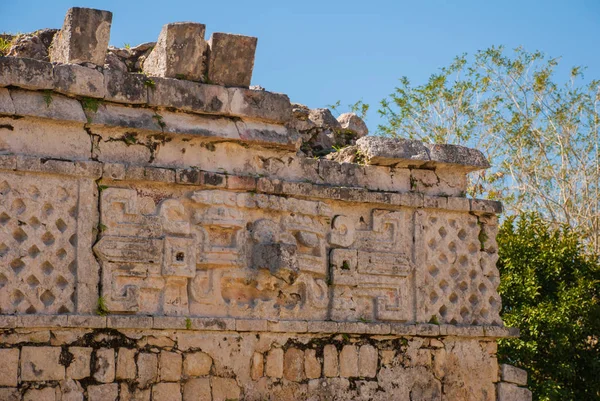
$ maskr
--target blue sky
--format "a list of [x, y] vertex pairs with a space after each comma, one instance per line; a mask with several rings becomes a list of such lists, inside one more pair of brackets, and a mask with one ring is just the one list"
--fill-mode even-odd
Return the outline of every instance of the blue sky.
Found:
[[421, 83], [441, 67], [448, 64], [457, 54], [474, 52], [492, 45], [504, 45], [511, 48], [521, 45], [528, 50], [540, 50], [551, 56], [561, 56], [563, 66], [583, 65], [588, 67], [587, 77], [600, 78], [600, 0], [517, 0], [477, 1], [465, 0], [327, 1], [306, 0], [302, 1], [232, 0], [225, 1], [157, 0], [140, 1], [124, 0], [12, 0], [0, 6], [0, 31], [27, 32], [46, 27], [60, 27], [67, 9], [73, 6], [89, 7], [110, 10], [114, 13], [110, 44], [121, 47], [126, 43], [133, 45], [156, 40], [163, 24], [178, 21], [194, 21], [207, 24], [207, 38], [212, 31], [244, 34], [259, 37], [253, 81], [269, 90], [288, 94], [293, 101], [313, 107], [322, 107], [339, 99], [343, 106], [361, 99], [372, 106], [367, 122], [372, 131], [379, 121], [376, 111], [378, 102], [392, 91], [401, 76], [406, 75], [415, 83]]

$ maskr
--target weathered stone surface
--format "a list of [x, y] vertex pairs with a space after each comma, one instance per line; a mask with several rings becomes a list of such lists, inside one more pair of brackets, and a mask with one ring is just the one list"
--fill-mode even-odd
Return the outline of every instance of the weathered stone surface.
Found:
[[95, 364], [94, 369], [93, 376], [98, 382], [109, 383], [113, 381], [115, 377], [115, 351], [111, 348], [103, 348], [95, 351]]
[[321, 364], [316, 355], [316, 350], [312, 349], [306, 349], [305, 352], [304, 365], [306, 378], [311, 379], [316, 379], [321, 377]]
[[59, 363], [61, 352], [61, 347], [23, 347], [21, 351], [21, 380], [26, 381], [64, 380], [65, 376], [65, 367]]
[[195, 378], [187, 381], [183, 386], [183, 401], [212, 401], [210, 378]]
[[0, 114], [4, 114], [11, 115], [15, 113], [15, 110], [14, 105], [10, 96], [10, 93], [8, 89], [0, 88]]
[[160, 376], [160, 381], [180, 381], [182, 376], [182, 355], [178, 353], [162, 351], [159, 356]]
[[0, 386], [16, 387], [18, 383], [19, 354], [19, 349], [0, 349], [0, 359], [2, 362], [0, 365]]
[[25, 393], [23, 397], [23, 401], [56, 401], [57, 397], [57, 389], [50, 387], [39, 389], [28, 389]]
[[20, 35], [15, 38], [11, 44], [11, 47], [7, 55], [10, 57], [18, 57], [27, 58], [45, 61], [50, 61], [48, 51], [54, 37], [59, 30], [55, 29], [42, 29], [31, 33]]
[[81, 105], [77, 100], [53, 93], [45, 93], [16, 90], [11, 90], [11, 95], [15, 109], [17, 115], [38, 117], [64, 121], [71, 121], [85, 123], [86, 119]]
[[203, 376], [209, 374], [212, 366], [212, 358], [208, 354], [199, 351], [199, 352], [190, 353], [185, 355], [183, 363], [183, 370], [184, 374], [191, 377]]
[[230, 114], [238, 116], [246, 116], [252, 118], [279, 123], [285, 123], [291, 120], [291, 104], [287, 95], [274, 93], [265, 91], [258, 91], [240, 88], [229, 88], [230, 102]]
[[88, 400], [91, 401], [117, 401], [118, 395], [118, 383], [110, 383], [112, 384], [93, 385], [87, 386]]
[[284, 353], [283, 349], [279, 348], [274, 348], [269, 351], [267, 355], [266, 362], [266, 376], [274, 378], [282, 378], [284, 369]]
[[137, 380], [141, 388], [147, 387], [150, 384], [156, 382], [158, 375], [158, 359], [157, 355], [149, 353], [142, 352], [138, 354], [137, 364], [138, 370], [138, 378]]
[[117, 356], [116, 372], [116, 376], [115, 376], [117, 380], [122, 379], [130, 380], [135, 379], [137, 371], [136, 363], [135, 359], [136, 351], [135, 349], [119, 348]]
[[84, 391], [81, 385], [77, 382], [71, 379], [67, 379], [67, 380], [60, 382], [60, 401], [84, 401]]
[[112, 13], [107, 11], [76, 7], [68, 10], [64, 22], [62, 29], [55, 35], [50, 52], [50, 58], [51, 62], [80, 64], [83, 63], [90, 63], [101, 66], [104, 64], [107, 49], [110, 36], [110, 31], [112, 20]]
[[325, 377], [339, 377], [339, 364], [337, 348], [333, 344], [328, 344], [324, 346], [323, 356], [324, 360], [323, 365], [323, 370]]
[[177, 401], [182, 401], [182, 396], [181, 391], [179, 383], [159, 383], [152, 386], [152, 400]]
[[106, 69], [104, 72], [105, 96], [105, 100], [118, 103], [137, 104], [142, 104], [147, 103], [148, 99], [147, 89], [151, 84], [151, 80], [143, 74], [136, 74], [123, 72], [115, 69]]
[[284, 378], [290, 381], [299, 382], [305, 379], [304, 365], [304, 352], [296, 348], [290, 348], [285, 352], [284, 361]]
[[104, 98], [105, 94], [104, 77], [103, 73], [98, 70], [74, 64], [59, 64], [54, 67], [54, 90], [58, 92], [73, 95], [95, 98]]
[[131, 388], [129, 382], [120, 382], [120, 388], [119, 401], [151, 401], [151, 388], [145, 389]]
[[348, 378], [352, 377], [356, 377], [359, 375], [358, 370], [358, 351], [356, 346], [350, 345], [345, 345], [339, 355], [339, 366], [340, 376]]
[[358, 369], [358, 376], [363, 377], [372, 378], [376, 376], [377, 372], [378, 364], [378, 351], [371, 345], [364, 345], [359, 348]]
[[329, 109], [325, 108], [311, 109], [309, 113], [309, 118], [316, 126], [324, 128], [338, 129], [342, 128], [340, 122], [334, 117]]
[[363, 137], [368, 135], [368, 129], [364, 121], [354, 113], [343, 113], [336, 119], [340, 124], [341, 129], [346, 131], [350, 131], [356, 134], [357, 138]]
[[501, 377], [502, 381], [512, 383], [519, 385], [526, 386], [527, 384], [527, 371], [515, 367], [511, 365], [505, 364], [500, 365], [501, 371]]
[[257, 380], [262, 377], [263, 377], [264, 373], [264, 358], [263, 354], [258, 352], [254, 352], [251, 363], [251, 374], [252, 380]]
[[241, 390], [234, 379], [230, 378], [212, 377], [211, 379], [212, 395], [212, 400], [216, 401], [239, 400], [241, 395]]
[[21, 401], [21, 394], [17, 388], [0, 388], [0, 398], [1, 400], [10, 401]]
[[205, 25], [197, 23], [185, 22], [173, 23], [165, 25], [162, 29], [157, 42], [152, 51], [144, 62], [143, 67], [144, 72], [151, 76], [184, 79], [194, 81], [204, 81], [206, 72], [206, 60], [207, 44], [204, 39], [205, 31]]
[[0, 87], [11, 86], [16, 86], [24, 89], [41, 90], [49, 90], [54, 87], [53, 72], [52, 64], [45, 62], [27, 58], [0, 57]]
[[69, 352], [73, 355], [73, 359], [67, 369], [66, 373], [68, 377], [75, 380], [79, 380], [84, 379], [90, 376], [91, 360], [91, 355], [94, 348], [88, 347], [69, 347]]
[[498, 383], [497, 388], [497, 401], [532, 401], [532, 393], [528, 389], [520, 387], [514, 384], [510, 383]]
[[456, 145], [449, 145], [427, 144], [419, 141], [404, 139], [366, 136], [357, 140], [357, 145], [359, 150], [364, 156], [368, 164], [391, 166], [389, 165], [402, 166], [407, 166], [411, 165], [418, 166], [426, 163], [455, 165], [461, 168], [465, 171], [473, 171], [488, 168], [489, 164], [483, 155], [480, 151]]
[[226, 88], [219, 86], [166, 78], [152, 78], [153, 85], [148, 89], [148, 103], [150, 106], [169, 107], [174, 107], [184, 111], [188, 111], [196, 113], [219, 114], [229, 114], [229, 94]]
[[210, 50], [208, 64], [208, 81], [214, 84], [227, 86], [248, 87], [250, 86], [254, 63], [254, 59], [257, 43], [257, 38], [253, 37], [223, 33], [212, 33], [209, 43]]

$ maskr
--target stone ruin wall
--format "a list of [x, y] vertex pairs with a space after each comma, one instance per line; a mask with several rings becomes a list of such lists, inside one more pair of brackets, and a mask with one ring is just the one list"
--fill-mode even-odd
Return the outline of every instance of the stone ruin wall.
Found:
[[[107, 48], [112, 15], [103, 11], [71, 8], [60, 31], [47, 30], [14, 39], [8, 57], [0, 57], [0, 400], [188, 400], [436, 400], [511, 401], [531, 399], [524, 371], [496, 362], [496, 339], [519, 335], [501, 323], [496, 236], [500, 203], [466, 198], [467, 173], [489, 167], [481, 152], [463, 147], [366, 136], [366, 125], [351, 113], [336, 120], [328, 111], [291, 104], [287, 96], [249, 87], [257, 38], [217, 33], [205, 42], [203, 24], [185, 23], [165, 25], [157, 42], [128, 49]], [[334, 144], [347, 146], [341, 151], [324, 156]]]

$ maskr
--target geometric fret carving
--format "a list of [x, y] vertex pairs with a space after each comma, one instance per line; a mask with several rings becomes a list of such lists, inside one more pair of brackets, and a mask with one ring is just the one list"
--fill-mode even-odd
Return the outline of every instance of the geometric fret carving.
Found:
[[[92, 216], [86, 216], [87, 223], [80, 223], [80, 191], [82, 183], [74, 179], [3, 172], [0, 178], [0, 267], [0, 312], [6, 314], [47, 314], [68, 313], [89, 310], [90, 298], [96, 300], [98, 294], [82, 295], [80, 300], [81, 306], [77, 307], [78, 300], [77, 281], [79, 266], [85, 264], [87, 269], [95, 263], [86, 258], [86, 251], [77, 249], [85, 245], [89, 238], [79, 238], [79, 224], [91, 226], [87, 235], [91, 235], [91, 227], [94, 223]], [[87, 242], [87, 254], [90, 254], [91, 243]], [[91, 192], [88, 184], [85, 190]], [[88, 276], [93, 275], [93, 269]]]
[[485, 220], [471, 215], [429, 210], [417, 212], [416, 221], [419, 253], [417, 281], [417, 308], [419, 321], [427, 322], [435, 316], [440, 323], [464, 325], [501, 324], [499, 314], [501, 307], [501, 301], [497, 291], [499, 280], [499, 273], [495, 266], [497, 255], [497, 246], [495, 242], [496, 218]]

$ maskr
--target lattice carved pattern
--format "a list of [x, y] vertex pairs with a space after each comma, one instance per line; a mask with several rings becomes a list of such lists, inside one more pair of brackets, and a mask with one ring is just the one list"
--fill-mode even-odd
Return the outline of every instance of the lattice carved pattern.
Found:
[[422, 260], [418, 282], [420, 321], [428, 321], [435, 316], [440, 323], [467, 325], [489, 324], [502, 325], [499, 315], [501, 305], [501, 300], [497, 292], [499, 281], [499, 275], [495, 265], [497, 260], [496, 219], [479, 219], [475, 216], [451, 213], [418, 211], [417, 223], [420, 234]]
[[0, 267], [0, 303], [1, 313], [67, 313], [75, 311], [75, 287], [77, 264], [76, 260], [78, 189], [77, 182], [73, 181], [48, 178], [38, 180], [15, 174], [3, 174], [0, 178]]

